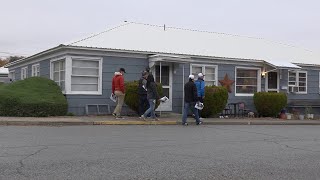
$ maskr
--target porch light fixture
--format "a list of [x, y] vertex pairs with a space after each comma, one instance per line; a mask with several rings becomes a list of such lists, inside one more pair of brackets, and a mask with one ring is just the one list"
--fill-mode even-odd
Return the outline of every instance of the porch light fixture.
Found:
[[267, 72], [266, 71], [262, 71], [261, 74], [262, 78], [265, 78]]

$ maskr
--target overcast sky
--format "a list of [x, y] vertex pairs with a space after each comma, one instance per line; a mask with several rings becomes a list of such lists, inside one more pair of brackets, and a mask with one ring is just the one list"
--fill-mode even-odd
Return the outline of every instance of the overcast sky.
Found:
[[294, 45], [315, 51], [320, 52], [320, 0], [274, 0], [89, 0], [4, 0], [0, 0], [0, 57], [9, 55], [2, 52], [11, 53], [17, 55], [30, 55], [56, 46], [62, 43], [69, 42], [106, 29], [116, 26], [126, 20], [131, 21], [145, 23], [171, 26], [226, 33], [258, 37], [264, 38]]

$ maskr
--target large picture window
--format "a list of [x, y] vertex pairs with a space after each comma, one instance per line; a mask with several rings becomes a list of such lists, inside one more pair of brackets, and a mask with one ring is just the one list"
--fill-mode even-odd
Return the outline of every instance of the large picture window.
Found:
[[66, 58], [51, 61], [51, 78], [61, 87], [62, 91], [66, 94], [83, 94], [87, 95], [94, 94], [94, 95], [102, 93], [102, 58], [82, 57], [73, 57], [67, 56]]
[[236, 68], [236, 86], [235, 90], [236, 95], [252, 95], [256, 92], [260, 91], [261, 86], [260, 83], [261, 82], [260, 75], [260, 69], [256, 68]]
[[289, 92], [302, 93], [307, 93], [307, 72], [305, 71], [289, 71], [288, 74], [288, 82]]
[[198, 79], [198, 73], [203, 73], [205, 75], [204, 79], [206, 83], [206, 86], [213, 85], [217, 85], [217, 66], [215, 65], [198, 65], [192, 64], [191, 67], [191, 75], [192, 73], [195, 77], [195, 79]]
[[72, 59], [72, 64], [71, 85], [71, 91], [98, 91], [99, 85], [99, 60], [94, 60], [76, 59]]

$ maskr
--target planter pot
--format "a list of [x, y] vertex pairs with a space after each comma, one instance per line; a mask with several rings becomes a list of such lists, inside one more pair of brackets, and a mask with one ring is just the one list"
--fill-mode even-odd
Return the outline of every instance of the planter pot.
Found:
[[287, 114], [286, 116], [288, 120], [292, 119], [292, 115], [291, 114]]
[[314, 114], [307, 114], [307, 119], [313, 119], [314, 118]]
[[304, 120], [304, 115], [299, 115], [299, 120]]
[[286, 114], [285, 113], [281, 113], [280, 115], [280, 119], [286, 119]]

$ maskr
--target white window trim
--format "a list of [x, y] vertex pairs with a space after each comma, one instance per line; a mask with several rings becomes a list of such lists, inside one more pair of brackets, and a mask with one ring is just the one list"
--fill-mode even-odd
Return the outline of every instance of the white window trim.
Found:
[[273, 72], [277, 72], [277, 89], [273, 89], [269, 88], [268, 83], [268, 78], [269, 74], [267, 73], [266, 72], [265, 79], [265, 92], [274, 91], [275, 91], [279, 92], [280, 82], [280, 74], [279, 70], [275, 70], [277, 71], [270, 71]]
[[[215, 80], [214, 85], [217, 86], [218, 86], [218, 65], [206, 64], [190, 64], [190, 74], [192, 74], [192, 68], [193, 66], [197, 67], [201, 67], [203, 72], [202, 72], [203, 74], [206, 75], [205, 68], [206, 67], [214, 67], [215, 69], [215, 77], [214, 82]], [[206, 82], [205, 77], [204, 75], [204, 80], [205, 80]]]
[[[32, 65], [32, 71], [31, 76], [34, 77], [40, 76], [40, 64], [39, 63], [37, 64]], [[33, 75], [35, 74], [34, 70], [35, 71], [38, 66], [39, 68], [39, 75]], [[37, 73], [37, 72], [36, 71], [36, 73]]]
[[[15, 81], [15, 70], [11, 70], [10, 72], [9, 70], [9, 78], [13, 81]], [[12, 76], [13, 73], [14, 76]]]
[[[63, 60], [65, 60], [65, 91], [63, 91], [64, 94], [77, 95], [102, 95], [102, 67], [103, 58], [101, 57], [96, 57], [76, 56], [64, 56], [50, 61], [50, 79], [54, 80], [53, 79], [53, 67], [52, 63], [56, 61]], [[73, 59], [78, 60], [86, 60], [99, 61], [99, 68], [98, 87], [98, 91], [73, 91], [71, 90], [71, 86], [72, 66], [72, 61]]]
[[[22, 67], [21, 70], [20, 75], [21, 73], [21, 80], [23, 80], [27, 78], [28, 78], [28, 66], [24, 66], [26, 67]], [[21, 72], [25, 71], [25, 76], [24, 78], [23, 75], [24, 73]]]
[[[68, 77], [68, 81], [65, 82], [69, 85], [68, 87], [68, 94], [75, 94], [92, 95], [102, 95], [102, 62], [103, 58], [101, 57], [93, 57], [75, 56], [71, 56], [69, 62], [71, 63], [66, 64], [66, 67], [70, 73], [70, 80]], [[77, 60], [81, 60], [88, 61], [86, 60], [98, 61], [99, 63], [99, 67], [98, 84], [98, 91], [72, 91], [71, 88], [71, 84], [72, 68], [72, 61], [73, 59]], [[70, 72], [69, 70], [70, 67]]]
[[[298, 78], [299, 80], [299, 73], [305, 73], [306, 75], [306, 91], [304, 92], [294, 92], [294, 94], [309, 94], [307, 93], [308, 91], [308, 71], [293, 71], [296, 73], [296, 82], [297, 84], [300, 82], [298, 81], [297, 80]], [[289, 83], [289, 75], [290, 71], [288, 71], [288, 78], [287, 83], [288, 81], [288, 87], [290, 86]], [[296, 87], [300, 87], [298, 86], [300, 85], [296, 85]], [[288, 93], [290, 93], [289, 91], [289, 87], [288, 89]]]
[[239, 93], [236, 92], [237, 78], [237, 69], [253, 70], [257, 70], [258, 71], [257, 74], [257, 92], [261, 92], [261, 68], [245, 67], [240, 66], [236, 66], [235, 69], [235, 81], [234, 86], [235, 96], [254, 96], [254, 93], [251, 94]]

